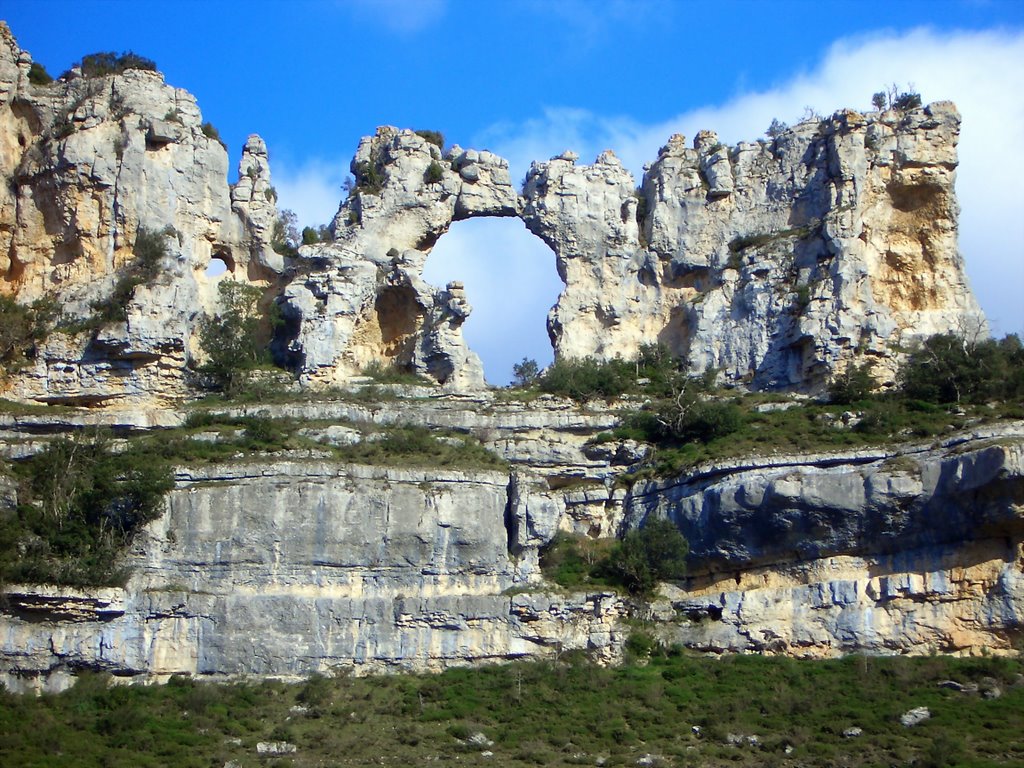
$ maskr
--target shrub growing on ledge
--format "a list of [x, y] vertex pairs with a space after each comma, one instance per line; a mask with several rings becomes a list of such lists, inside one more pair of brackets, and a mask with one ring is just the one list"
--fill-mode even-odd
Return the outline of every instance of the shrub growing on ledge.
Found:
[[271, 246], [276, 253], [293, 258], [298, 257], [298, 246], [300, 239], [296, 214], [292, 210], [284, 209], [279, 212], [278, 217], [275, 221], [271, 236]]
[[170, 466], [150, 455], [140, 456], [127, 451], [114, 454], [101, 438], [89, 440], [58, 440], [14, 469], [19, 478], [19, 505], [15, 515], [0, 519], [0, 576], [2, 580], [76, 585], [113, 585], [122, 582], [125, 574], [118, 566], [119, 555], [143, 525], [162, 514], [164, 496], [174, 486]]
[[432, 144], [443, 150], [445, 142], [445, 137], [440, 131], [432, 130], [416, 130], [414, 133]]
[[[156, 71], [157, 67], [154, 61], [127, 50], [119, 55], [114, 52], [99, 52], [86, 55], [76, 64], [81, 70], [83, 76], [89, 78], [120, 74], [130, 69], [150, 71]], [[70, 72], [65, 72], [62, 77], [67, 76]]]
[[688, 543], [675, 524], [666, 519], [660, 518], [648, 521], [642, 528], [630, 531], [613, 552], [610, 565], [631, 594], [642, 596], [650, 595], [659, 581], [671, 581], [683, 578], [686, 572], [686, 558], [689, 552]]
[[221, 137], [218, 130], [212, 123], [207, 121], [202, 124], [201, 129], [202, 133], [208, 138], [215, 140], [225, 149], [227, 149], [227, 144]]
[[1018, 336], [1012, 333], [999, 341], [989, 338], [978, 341], [950, 333], [931, 336], [911, 352], [899, 375], [901, 389], [907, 397], [933, 403], [981, 403], [990, 400], [1007, 400], [1024, 397], [1024, 349]]
[[30, 83], [34, 85], [47, 85], [53, 82], [53, 78], [49, 74], [43, 65], [38, 62], [33, 62], [30, 67], [28, 78]]
[[444, 167], [434, 159], [427, 168], [424, 174], [424, 181], [429, 184], [437, 183], [443, 180], [444, 176]]
[[109, 298], [104, 301], [97, 301], [92, 305], [97, 314], [93, 318], [96, 323], [124, 322], [127, 318], [127, 308], [138, 286], [153, 284], [159, 276], [161, 265], [167, 256], [166, 238], [174, 233], [174, 228], [168, 227], [161, 231], [156, 231], [143, 228], [139, 229], [133, 249], [135, 260], [122, 270]]
[[636, 378], [634, 366], [620, 357], [609, 361], [599, 361], [589, 357], [584, 358], [556, 360], [545, 372], [539, 381], [540, 389], [545, 392], [566, 396], [581, 401], [600, 397], [605, 398], [619, 397], [629, 391]]
[[200, 346], [207, 358], [207, 362], [200, 366], [199, 372], [208, 378], [212, 387], [231, 397], [240, 393], [247, 380], [247, 372], [259, 366], [270, 362], [269, 353], [260, 340], [260, 318], [258, 307], [263, 292], [256, 286], [229, 280], [222, 280], [218, 287], [221, 311], [213, 317], [204, 316], [199, 325]]
[[49, 299], [39, 299], [29, 305], [20, 304], [11, 296], [0, 296], [0, 375], [17, 370], [27, 361], [35, 357], [37, 345], [47, 337], [59, 313], [56, 303]]
[[621, 540], [578, 537], [560, 533], [541, 552], [541, 565], [547, 578], [564, 587], [573, 588], [600, 586], [623, 586], [632, 596], [649, 597], [659, 581], [679, 580], [685, 576], [689, 544], [672, 521], [658, 518], [650, 521], [642, 528], [630, 531]]

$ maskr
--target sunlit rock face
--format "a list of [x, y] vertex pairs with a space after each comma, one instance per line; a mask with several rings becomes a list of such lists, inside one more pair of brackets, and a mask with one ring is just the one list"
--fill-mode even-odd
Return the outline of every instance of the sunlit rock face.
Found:
[[[0, 37], [0, 223], [2, 290], [24, 305], [45, 297], [58, 302], [65, 320], [6, 388], [18, 400], [128, 406], [170, 402], [188, 394], [188, 367], [200, 357], [196, 323], [203, 312], [216, 312], [216, 281], [205, 275], [211, 260], [223, 262], [230, 279], [259, 284], [282, 309], [275, 354], [310, 387], [335, 386], [374, 363], [420, 374], [455, 391], [483, 388], [482, 366], [461, 335], [471, 308], [458, 281], [439, 289], [422, 280], [424, 260], [452, 222], [476, 216], [518, 216], [553, 249], [564, 289], [549, 317], [549, 331], [557, 357], [633, 358], [642, 344], [663, 343], [697, 372], [716, 369], [724, 381], [757, 389], [818, 391], [850, 365], [869, 362], [880, 385], [892, 382], [899, 352], [920, 337], [940, 332], [984, 333], [986, 323], [967, 285], [956, 244], [957, 205], [953, 189], [960, 117], [951, 103], [865, 115], [847, 110], [785, 130], [771, 140], [727, 147], [706, 130], [691, 143], [673, 135], [648, 168], [639, 186], [610, 150], [584, 166], [572, 152], [532, 166], [521, 191], [512, 186], [507, 162], [487, 151], [438, 146], [439, 137], [385, 126], [361, 141], [351, 165], [355, 181], [330, 227], [334, 241], [303, 246], [297, 256], [285, 255], [266, 145], [257, 135], [245, 142], [235, 185], [227, 184], [227, 154], [189, 93], [166, 85], [160, 73], [136, 70], [99, 78], [72, 74], [44, 87], [27, 81], [31, 60], [4, 27]], [[98, 324], [87, 322], [134, 266], [133, 246], [140, 231], [166, 233], [158, 276], [131, 290], [118, 317]]]
[[713, 132], [701, 131], [690, 147], [681, 135], [672, 136], [648, 169], [639, 188], [610, 151], [602, 154], [593, 165], [579, 165], [571, 154], [533, 165], [526, 181], [524, 219], [554, 250], [565, 289], [549, 318], [549, 329], [558, 356], [632, 357], [643, 343], [661, 342], [686, 359], [693, 372], [716, 369], [726, 381], [763, 389], [817, 390], [848, 365], [870, 361], [880, 382], [892, 382], [897, 350], [922, 337], [941, 332], [985, 333], [985, 320], [968, 286], [956, 242], [958, 209], [954, 192], [959, 115], [952, 103], [940, 102], [904, 113], [893, 111], [864, 115], [847, 110], [785, 130], [770, 141], [724, 146]]
[[461, 327], [471, 310], [460, 283], [452, 282], [442, 290], [426, 284], [421, 275], [429, 251], [453, 221], [478, 216], [513, 216], [518, 211], [518, 198], [511, 184], [507, 162], [490, 153], [453, 147], [444, 153], [439, 146], [411, 131], [382, 126], [374, 136], [362, 139], [352, 164], [357, 194], [350, 195], [342, 204], [333, 223], [334, 242], [302, 248], [298, 274], [284, 291], [283, 307], [289, 326], [288, 352], [304, 381], [314, 386], [337, 384], [374, 362], [424, 375], [454, 390], [481, 389], [484, 385], [482, 363], [463, 341]]
[[[124, 589], [91, 589], [7, 584], [0, 619], [0, 679], [15, 690], [61, 689], [82, 669], [100, 669], [143, 681], [184, 673], [214, 677], [440, 669], [454, 665], [551, 657], [576, 648], [605, 663], [619, 659], [635, 613], [654, 619], [652, 630], [666, 642], [710, 652], [755, 651], [824, 658], [849, 653], [1013, 653], [1024, 613], [1024, 423], [1007, 424], [919, 445], [721, 461], [664, 481], [638, 483], [628, 490], [611, 481], [637, 454], [625, 444], [598, 451], [587, 441], [615, 420], [607, 412], [583, 413], [559, 400], [487, 405], [460, 397], [409, 401], [398, 408], [346, 402], [258, 407], [272, 417], [302, 418], [314, 439], [340, 439], [337, 422], [410, 423], [474, 434], [509, 462], [509, 471], [373, 467], [288, 457], [179, 469], [166, 513], [137, 539], [126, 561], [133, 573]], [[544, 581], [538, 555], [557, 533], [607, 537], [657, 517], [672, 519], [691, 541], [690, 576], [681, 585], [664, 585], [650, 606], [605, 590], [570, 591]], [[18, 500], [15, 486], [0, 479], [0, 513], [9, 514]]]
[[[281, 263], [270, 247], [265, 220], [277, 215], [270, 195], [234, 196], [227, 182], [228, 153], [205, 124], [194, 98], [185, 91], [168, 86], [160, 73], [131, 69], [120, 75], [90, 78], [75, 76], [46, 85], [32, 85], [27, 78], [32, 58], [18, 48], [7, 27], [0, 27], [0, 174], [5, 182], [0, 190], [0, 290], [26, 305], [43, 298], [57, 303], [65, 322], [41, 346], [34, 360], [6, 384], [14, 398], [54, 403], [129, 405], [158, 404], [181, 398], [187, 391], [183, 373], [195, 347], [196, 321], [201, 310], [215, 308], [216, 288], [204, 275], [212, 258], [229, 266], [232, 279], [268, 285]], [[157, 266], [158, 278], [136, 288], [125, 302], [123, 318], [82, 329], [83, 322], [111, 301], [115, 286], [136, 259], [132, 249], [141, 230], [159, 233], [167, 253]], [[261, 139], [251, 138], [242, 162], [249, 167], [262, 146]], [[259, 167], [269, 183], [266, 162]]]
[[[1010, 653], [1019, 642], [1024, 605], [1024, 428], [1018, 423], [889, 448], [720, 461], [662, 481], [615, 482], [655, 449], [631, 440], [593, 439], [619, 423], [616, 410], [543, 396], [522, 402], [485, 391], [480, 362], [461, 337], [470, 309], [460, 282], [434, 288], [421, 278], [426, 257], [453, 221], [478, 216], [518, 216], [553, 249], [565, 288], [548, 320], [559, 357], [633, 357], [642, 344], [663, 342], [696, 372], [714, 368], [725, 382], [755, 388], [816, 392], [850, 365], [869, 361], [880, 385], [892, 380], [898, 356], [915, 338], [937, 332], [984, 333], [984, 320], [968, 288], [956, 246], [954, 179], [959, 115], [950, 103], [867, 115], [846, 111], [784, 131], [770, 141], [724, 147], [712, 132], [669, 139], [639, 185], [611, 151], [584, 166], [572, 152], [532, 166], [522, 190], [513, 188], [507, 162], [489, 152], [437, 147], [435, 136], [385, 127], [361, 141], [351, 167], [356, 181], [330, 226], [331, 241], [284, 249], [266, 144], [255, 134], [244, 145], [235, 185], [228, 185], [228, 156], [191, 96], [146, 71], [31, 85], [29, 57], [0, 26], [0, 291], [23, 306], [51, 299], [64, 317], [28, 360], [0, 380], [0, 396], [25, 401], [108, 407], [0, 416], [0, 446], [5, 462], [28, 457], [54, 436], [111, 427], [125, 432], [182, 426], [191, 370], [203, 360], [197, 337], [201, 315], [217, 310], [218, 282], [227, 278], [261, 287], [284, 319], [273, 346], [279, 358], [311, 389], [345, 384], [372, 363], [420, 374], [433, 383], [377, 402], [370, 398], [237, 407], [227, 415], [298, 419], [312, 445], [371, 439], [388, 426], [413, 424], [475, 441], [507, 462], [498, 469], [380, 467], [344, 464], [315, 447], [178, 469], [165, 513], [137, 538], [125, 560], [132, 574], [124, 588], [92, 589], [5, 584], [0, 605], [0, 680], [14, 690], [61, 689], [83, 668], [146, 681], [181, 673], [218, 676], [426, 670], [583, 650], [602, 663], [619, 660], [633, 614], [654, 617], [662, 640], [696, 649], [827, 656], [845, 653]], [[539, 553], [559, 532], [606, 540], [661, 516], [673, 520], [691, 542], [690, 577], [647, 606], [609, 590], [566, 591], [544, 580]], [[134, 268], [137, 237], [153, 232], [163, 249], [155, 275], [125, 293], [122, 316], [90, 323]], [[0, 466], [0, 519], [28, 502], [4, 465]]]

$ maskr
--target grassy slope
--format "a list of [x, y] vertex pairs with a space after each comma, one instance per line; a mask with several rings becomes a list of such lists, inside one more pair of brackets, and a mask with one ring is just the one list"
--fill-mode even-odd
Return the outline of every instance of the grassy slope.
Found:
[[[711, 659], [669, 654], [608, 670], [582, 663], [521, 663], [475, 669], [456, 669], [437, 676], [399, 675], [381, 678], [316, 678], [298, 686], [275, 683], [217, 685], [178, 680], [166, 686], [107, 688], [103, 677], [87, 676], [68, 694], [37, 698], [0, 695], [0, 764], [8, 766], [222, 766], [231, 759], [239, 765], [313, 766], [459, 764], [474, 765], [593, 765], [599, 755], [610, 765], [634, 765], [643, 754], [660, 755], [662, 765], [804, 766], [813, 765], [864, 766], [1021, 765], [1024, 761], [1024, 684], [1015, 683], [1024, 669], [1020, 660], [992, 659], [850, 657], [832, 662], [751, 656]], [[995, 700], [940, 688], [936, 683], [949, 678], [964, 682], [993, 678], [1003, 691]], [[257, 742], [284, 739], [299, 747], [291, 758], [257, 758]], [[932, 719], [912, 729], [901, 726], [898, 716], [917, 705], [931, 708]], [[760, 745], [728, 745], [728, 734], [758, 735]], [[464, 741], [478, 731], [495, 743], [474, 747]], [[864, 729], [860, 738], [844, 738], [842, 732], [853, 725]]]

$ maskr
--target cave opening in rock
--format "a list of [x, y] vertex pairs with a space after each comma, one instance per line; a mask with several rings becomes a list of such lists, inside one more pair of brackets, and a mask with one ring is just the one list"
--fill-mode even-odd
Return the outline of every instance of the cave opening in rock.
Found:
[[553, 354], [546, 326], [547, 313], [555, 304], [563, 286], [557, 274], [554, 254], [542, 240], [528, 231], [521, 219], [481, 217], [454, 223], [446, 234], [440, 237], [428, 257], [423, 278], [434, 286], [443, 286], [452, 281], [461, 281], [473, 310], [463, 327], [463, 333], [469, 347], [482, 358], [487, 381], [493, 385], [506, 385], [513, 377], [512, 367], [524, 358], [534, 359], [542, 367], [550, 364]]

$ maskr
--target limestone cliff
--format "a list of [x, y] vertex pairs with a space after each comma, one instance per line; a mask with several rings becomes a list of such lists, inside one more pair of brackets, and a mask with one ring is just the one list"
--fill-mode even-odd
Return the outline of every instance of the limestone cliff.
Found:
[[[32, 85], [27, 78], [32, 58], [18, 48], [7, 27], [0, 24], [0, 174], [6, 182], [0, 192], [0, 270], [3, 290], [23, 304], [45, 297], [59, 305], [62, 320], [15, 379], [5, 383], [15, 398], [52, 403], [135, 404], [179, 399], [186, 395], [185, 368], [195, 349], [194, 332], [199, 312], [213, 309], [217, 290], [205, 274], [212, 258], [225, 262], [233, 279], [267, 284], [282, 265], [268, 244], [267, 209], [277, 219], [269, 189], [258, 185], [268, 178], [265, 147], [258, 137], [251, 138], [242, 161], [244, 172], [255, 164], [259, 175], [231, 192], [227, 184], [228, 154], [202, 116], [192, 95], [165, 84], [160, 73], [134, 69], [104, 77], [71, 76], [48, 85]], [[132, 248], [142, 230], [160, 233], [167, 254], [157, 266], [158, 278], [135, 288], [124, 307], [124, 319], [84, 328], [97, 308], [109, 304], [116, 284], [135, 259]], [[254, 183], [259, 194], [246, 196]]]
[[372, 362], [424, 374], [451, 388], [464, 390], [484, 387], [482, 364], [462, 340], [461, 326], [471, 310], [459, 282], [437, 290], [423, 281], [422, 272], [429, 250], [453, 221], [481, 215], [514, 216], [518, 200], [511, 184], [507, 162], [488, 152], [463, 151], [456, 146], [444, 153], [440, 147], [413, 132], [384, 127], [361, 142], [352, 164], [357, 190], [344, 201], [332, 225], [335, 241], [302, 249], [299, 272], [285, 290], [283, 308], [289, 327], [288, 352], [304, 383], [335, 385]]
[[[28, 82], [29, 59], [5, 27], [0, 32], [0, 177], [0, 268], [5, 292], [25, 304], [43, 296], [58, 301], [64, 320], [7, 388], [15, 398], [45, 402], [128, 405], [181, 398], [188, 393], [186, 370], [198, 353], [194, 331], [199, 313], [215, 310], [216, 290], [204, 273], [212, 258], [225, 263], [232, 279], [258, 283], [278, 300], [286, 322], [276, 342], [277, 356], [310, 387], [338, 385], [373, 362], [426, 375], [450, 389], [465, 391], [484, 386], [480, 363], [460, 335], [470, 308], [459, 282], [438, 290], [421, 279], [431, 247], [453, 221], [478, 216], [518, 216], [551, 247], [565, 287], [548, 320], [557, 356], [632, 357], [643, 343], [663, 342], [697, 371], [715, 368], [725, 380], [759, 389], [817, 391], [851, 364], [869, 361], [880, 384], [892, 381], [899, 352], [915, 339], [942, 331], [983, 332], [986, 324], [968, 287], [956, 244], [957, 208], [954, 190], [959, 115], [950, 103], [865, 115], [847, 110], [785, 130], [771, 140], [725, 147], [712, 132], [700, 132], [690, 149], [681, 136], [672, 136], [639, 185], [610, 151], [582, 166], [572, 152], [532, 166], [520, 196], [511, 184], [507, 162], [489, 152], [437, 146], [437, 136], [385, 127], [361, 141], [351, 166], [356, 182], [331, 225], [334, 241], [304, 247], [293, 261], [272, 249], [278, 216], [266, 145], [255, 135], [244, 146], [236, 185], [227, 185], [227, 155], [189, 93], [166, 85], [157, 72], [134, 70], [103, 77], [68, 76], [45, 87]], [[140, 231], [163, 232], [167, 252], [155, 278], [133, 289], [117, 322], [89, 323], [94, 307], [110, 301], [120, 278], [133, 265], [133, 245]]]
[[[594, 440], [620, 421], [614, 406], [585, 407], [547, 395], [521, 402], [485, 389], [479, 360], [461, 337], [470, 309], [460, 283], [436, 289], [421, 278], [430, 250], [453, 222], [475, 216], [518, 216], [552, 247], [565, 288], [548, 320], [558, 356], [633, 356], [643, 343], [663, 342], [698, 371], [714, 367], [728, 383], [814, 392], [849, 365], [871, 360], [880, 382], [890, 381], [901, 349], [921, 334], [985, 330], [957, 253], [954, 183], [959, 116], [950, 104], [864, 115], [848, 111], [796, 126], [769, 141], [725, 147], [710, 132], [670, 139], [639, 185], [610, 151], [584, 166], [572, 152], [532, 166], [522, 191], [513, 188], [507, 162], [490, 152], [439, 147], [436, 135], [385, 127], [361, 141], [351, 166], [355, 182], [330, 227], [333, 239], [279, 255], [279, 218], [266, 144], [256, 135], [245, 142], [235, 185], [228, 185], [228, 156], [191, 96], [142, 69], [93, 78], [76, 71], [48, 86], [29, 83], [30, 58], [0, 24], [0, 291], [21, 305], [50, 298], [62, 316], [22, 366], [6, 371], [0, 395], [22, 401], [115, 407], [0, 414], [0, 454], [6, 464], [32, 455], [57, 436], [105, 427], [126, 436], [183, 425], [201, 313], [216, 311], [218, 280], [206, 268], [220, 260], [230, 278], [260, 286], [285, 319], [273, 348], [305, 388], [352, 387], [330, 401], [223, 408], [225, 414], [300, 421], [307, 448], [179, 467], [165, 513], [136, 538], [126, 560], [132, 575], [123, 589], [81, 590], [5, 583], [0, 608], [0, 679], [15, 689], [62, 688], [79, 669], [104, 669], [126, 677], [297, 675], [338, 670], [435, 669], [455, 664], [552, 655], [581, 647], [603, 662], [618, 659], [632, 617], [659, 618], [662, 638], [693, 648], [825, 656], [849, 652], [1013, 652], [1024, 616], [1024, 424], [1012, 423], [871, 450], [762, 456], [710, 463], [659, 481], [617, 482], [659, 449], [630, 440]], [[661, 517], [675, 521], [691, 543], [691, 577], [648, 606], [609, 591], [567, 592], [545, 581], [538, 554], [560, 531], [601, 539]], [[502, 458], [484, 470], [369, 466], [340, 459], [320, 444], [371, 442], [377, 430], [403, 423], [447, 431], [445, 440], [472, 441]], [[417, 372], [444, 386], [402, 389], [377, 400], [353, 378], [371, 362]], [[162, 244], [153, 276], [125, 289], [141, 234]], [[17, 514], [20, 490], [0, 465], [0, 517]], [[119, 292], [124, 313], [95, 319]]]
[[534, 164], [526, 179], [524, 219], [554, 250], [565, 289], [548, 321], [557, 355], [631, 358], [640, 344], [660, 341], [689, 362], [692, 371], [719, 369], [726, 380], [760, 389], [815, 390], [851, 363], [871, 361], [881, 382], [892, 381], [898, 348], [934, 332], [983, 332], [986, 323], [966, 283], [956, 239], [958, 209], [953, 188], [960, 117], [952, 103], [940, 102], [913, 111], [863, 114], [847, 110], [785, 130], [772, 140], [725, 147], [712, 132], [702, 131], [689, 148], [682, 136], [674, 135], [647, 169], [640, 189], [612, 153], [604, 152], [592, 166], [577, 165], [573, 154]]
[[[6, 683], [16, 689], [65, 686], [78, 669], [104, 669], [145, 680], [182, 672], [209, 676], [294, 675], [343, 670], [437, 669], [455, 664], [555, 655], [576, 647], [603, 661], [618, 659], [632, 616], [655, 618], [662, 639], [704, 651], [757, 651], [821, 657], [846, 653], [1011, 652], [1020, 638], [1024, 596], [1024, 423], [953, 435], [939, 443], [849, 452], [751, 458], [707, 465], [678, 478], [620, 488], [610, 481], [638, 457], [629, 445], [594, 451], [587, 438], [613, 424], [614, 414], [582, 412], [554, 398], [529, 405], [460, 399], [409, 399], [387, 408], [355, 402], [266, 406], [262, 413], [306, 421], [309, 435], [341, 440], [340, 425], [415, 423], [475, 436], [510, 462], [510, 471], [415, 470], [338, 464], [324, 459], [281, 456], [179, 469], [167, 512], [137, 540], [128, 560], [134, 572], [125, 589], [93, 590], [6, 585], [7, 608], [0, 615], [0, 663]], [[610, 592], [567, 592], [543, 581], [536, 554], [558, 531], [607, 536], [654, 515], [673, 518], [691, 539], [691, 575], [683, 589], [667, 586], [650, 608]], [[5, 419], [12, 448], [43, 426], [34, 418]], [[81, 413], [47, 428], [75, 429], [101, 416]]]

